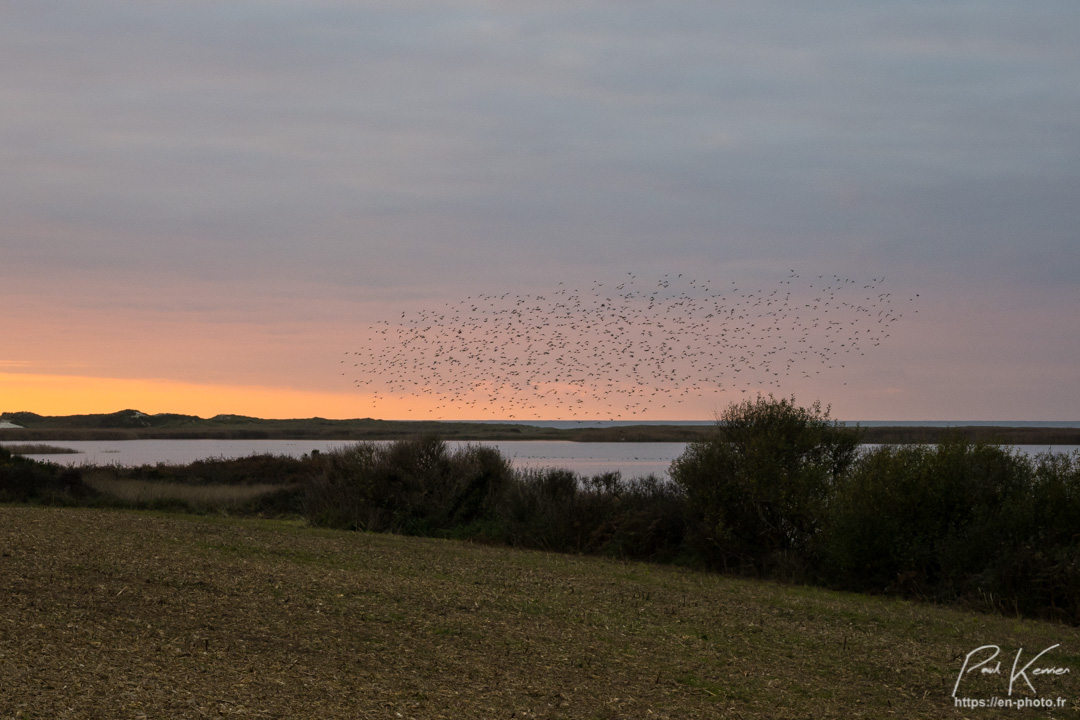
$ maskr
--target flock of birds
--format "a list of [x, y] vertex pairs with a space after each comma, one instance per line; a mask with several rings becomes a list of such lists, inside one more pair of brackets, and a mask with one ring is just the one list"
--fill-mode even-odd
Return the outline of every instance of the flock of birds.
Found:
[[405, 396], [423, 397], [430, 417], [570, 418], [603, 413], [622, 420], [650, 412], [664, 412], [695, 396], [780, 390], [790, 378], [808, 378], [845, 367], [847, 362], [882, 344], [918, 295], [898, 304], [882, 287], [884, 276], [864, 283], [832, 274], [803, 280], [794, 270], [777, 287], [764, 290], [742, 290], [733, 282], [723, 289], [673, 273], [644, 283], [633, 272], [612, 283], [596, 283], [586, 292], [559, 284], [548, 294], [478, 294], [428, 310], [401, 313], [401, 317], [372, 325], [360, 351], [346, 352], [344, 375], [356, 374], [353, 385], [371, 395], [376, 413], [383, 399]]

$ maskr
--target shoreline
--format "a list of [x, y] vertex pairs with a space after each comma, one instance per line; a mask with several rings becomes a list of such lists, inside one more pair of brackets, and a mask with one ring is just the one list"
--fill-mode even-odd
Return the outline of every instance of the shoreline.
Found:
[[[412, 421], [331, 421], [262, 420], [243, 424], [194, 423], [170, 427], [95, 427], [54, 425], [0, 430], [0, 441], [33, 442], [75, 440], [215, 439], [224, 440], [393, 440], [429, 434], [448, 440], [483, 441], [513, 440], [526, 441], [558, 440], [578, 442], [690, 442], [708, 437], [715, 430], [712, 425], [684, 426], [647, 424], [598, 428], [561, 429], [508, 424]], [[1080, 445], [1080, 428], [1066, 427], [951, 426], [888, 426], [858, 427], [860, 443], [869, 444], [922, 444], [937, 443], [948, 437], [958, 437], [969, 441], [1017, 445]]]

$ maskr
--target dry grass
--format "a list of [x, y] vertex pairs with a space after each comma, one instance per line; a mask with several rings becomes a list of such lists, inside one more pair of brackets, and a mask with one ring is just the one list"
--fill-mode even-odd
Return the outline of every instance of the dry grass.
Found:
[[[1053, 658], [1072, 674], [1038, 681], [1044, 696], [1066, 696], [1074, 707], [1055, 717], [1072, 717], [1080, 690], [1079, 629], [805, 588], [728, 579], [674, 568], [416, 538], [316, 530], [290, 523], [98, 510], [0, 507], [0, 718], [191, 718], [214, 717], [303, 718], [873, 718], [1047, 717], [1047, 713], [955, 709], [950, 694], [964, 654], [982, 644], [1000, 644], [1005, 654], [1063, 643]], [[969, 694], [991, 694], [997, 687], [972, 678]]]
[[245, 502], [260, 496], [283, 489], [281, 485], [263, 484], [239, 485], [215, 484], [203, 485], [118, 478], [102, 473], [89, 472], [84, 475], [84, 483], [95, 490], [121, 502], [137, 505], [149, 505], [165, 501], [179, 501], [192, 507], [223, 508]]
[[79, 454], [81, 451], [75, 449], [45, 444], [24, 443], [22, 444], [0, 444], [4, 449], [14, 454], [21, 455], [65, 454]]

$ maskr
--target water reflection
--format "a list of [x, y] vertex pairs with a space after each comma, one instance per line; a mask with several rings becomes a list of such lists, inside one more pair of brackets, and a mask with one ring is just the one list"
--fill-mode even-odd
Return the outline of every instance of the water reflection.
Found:
[[[300, 457], [313, 451], [325, 452], [350, 445], [353, 441], [299, 440], [205, 440], [58, 441], [50, 444], [77, 450], [74, 454], [29, 455], [28, 457], [68, 466], [93, 465], [114, 465], [128, 466], [164, 464], [181, 465], [207, 459], [228, 459], [267, 454]], [[479, 443], [447, 441], [451, 447], [480, 444], [496, 448], [517, 467], [561, 467], [586, 475], [617, 471], [627, 478], [652, 474], [665, 478], [671, 462], [683, 453], [687, 443], [635, 443], [631, 442], [587, 443], [564, 441], [494, 441]], [[1047, 446], [1019, 445], [1013, 447], [1032, 456], [1042, 452], [1074, 452], [1079, 446], [1067, 445]]]

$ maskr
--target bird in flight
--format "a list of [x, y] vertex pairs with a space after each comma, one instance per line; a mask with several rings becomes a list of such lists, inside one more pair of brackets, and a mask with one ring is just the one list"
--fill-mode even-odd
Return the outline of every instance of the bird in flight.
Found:
[[594, 282], [588, 291], [571, 288], [564, 280], [542, 294], [481, 293], [426, 309], [402, 312], [395, 321], [382, 320], [369, 326], [357, 349], [349, 351], [353, 386], [372, 395], [376, 406], [388, 396], [432, 399], [430, 415], [462, 417], [481, 412], [500, 417], [537, 418], [577, 416], [584, 405], [615, 417], [631, 418], [696, 397], [752, 391], [781, 391], [794, 379], [803, 379], [844, 368], [850, 360], [880, 346], [910, 306], [894, 307], [894, 293], [882, 291], [884, 276], [863, 282], [837, 275], [821, 275], [805, 280], [793, 270], [774, 287], [746, 290], [734, 282], [725, 291], [710, 290], [710, 283], [687, 278], [685, 272], [639, 281], [637, 273], [627, 273], [616, 282]]

